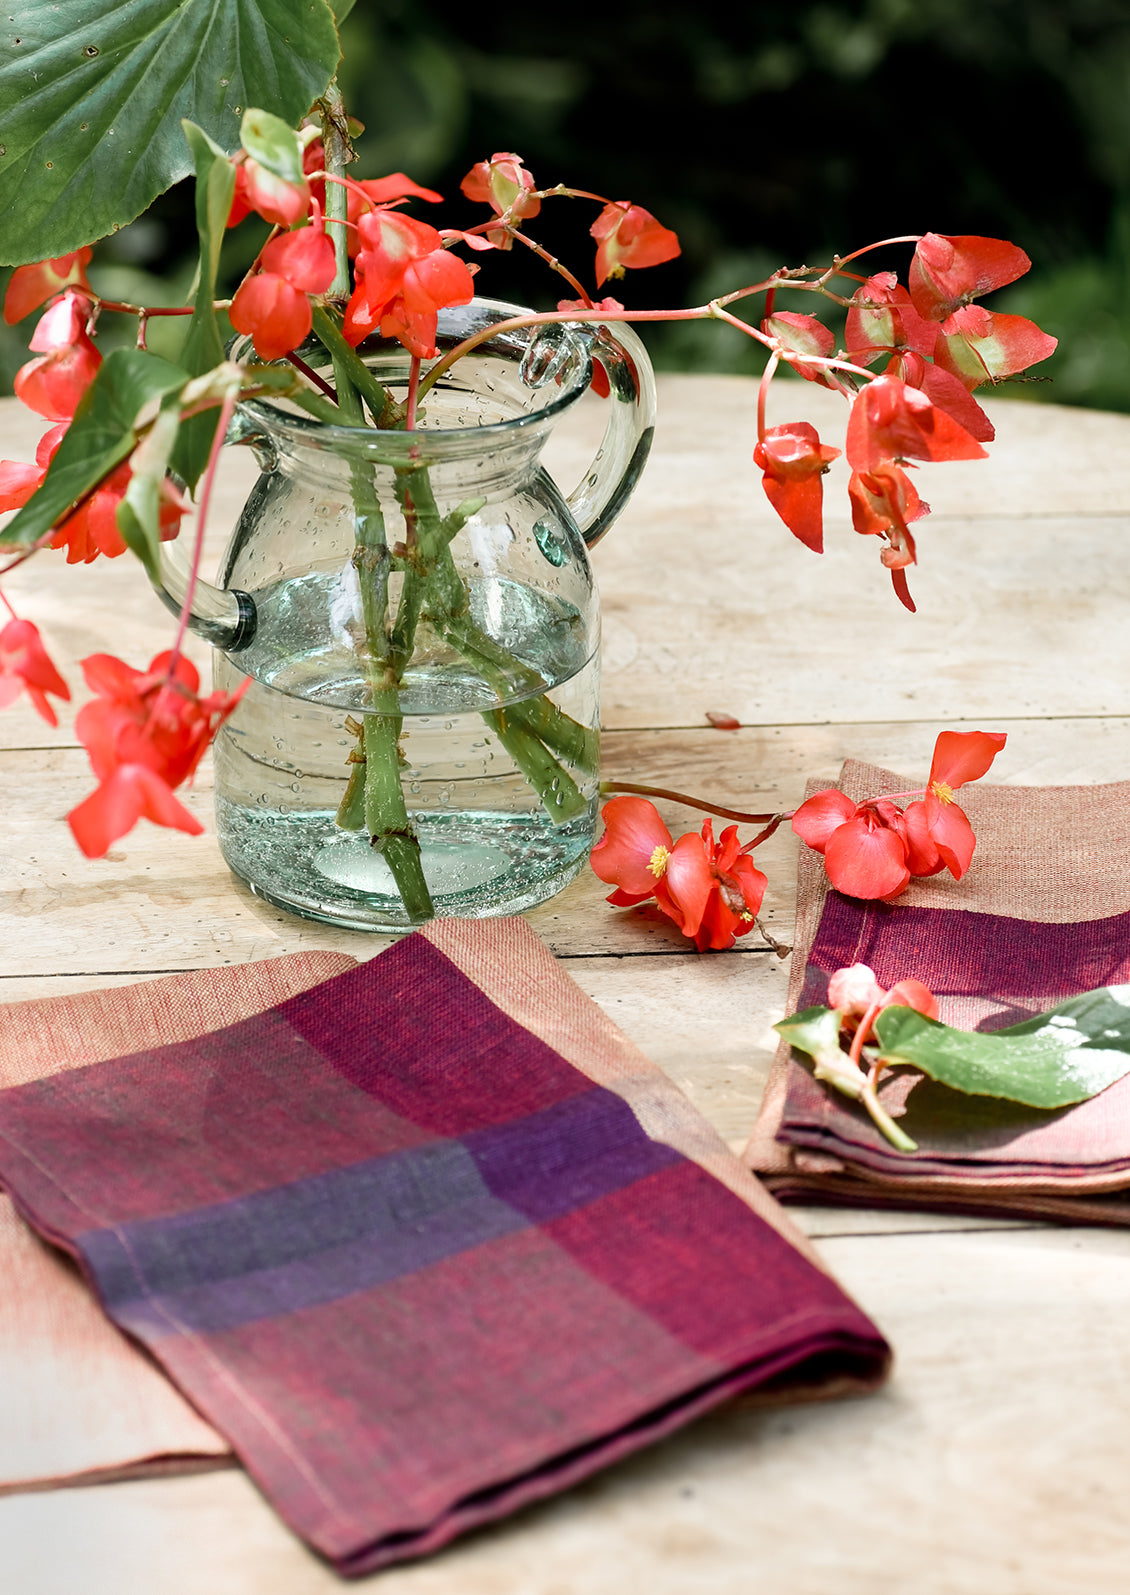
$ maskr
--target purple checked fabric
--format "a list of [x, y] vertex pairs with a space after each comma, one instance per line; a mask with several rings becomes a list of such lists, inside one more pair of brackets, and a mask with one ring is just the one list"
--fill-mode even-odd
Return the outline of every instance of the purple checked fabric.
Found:
[[343, 1574], [357, 1574], [433, 1549], [468, 1528], [563, 1487], [744, 1389], [847, 1379], [863, 1387], [881, 1378], [889, 1353], [877, 1330], [824, 1272], [699, 1163], [645, 1132], [626, 1096], [593, 1080], [515, 1018], [426, 935], [413, 935], [373, 960], [243, 1022], [191, 1041], [91, 1065], [0, 1092], [0, 1180], [39, 1231], [76, 1255], [111, 1318], [144, 1346], [233, 1449], [285, 1520]]

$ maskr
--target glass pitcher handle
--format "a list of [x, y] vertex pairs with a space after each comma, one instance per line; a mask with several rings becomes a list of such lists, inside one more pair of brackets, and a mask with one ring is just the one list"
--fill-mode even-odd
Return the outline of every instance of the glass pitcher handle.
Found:
[[[193, 634], [225, 652], [236, 653], [249, 646], [255, 634], [257, 617], [254, 601], [247, 593], [233, 589], [220, 589], [197, 576], [188, 625]], [[191, 580], [189, 552], [179, 539], [160, 543], [157, 577], [153, 584], [158, 596], [173, 614], [179, 615]], [[277, 459], [273, 445], [244, 412], [236, 410], [224, 441], [228, 444], [245, 443], [251, 446], [262, 469], [268, 472], [276, 469]]]
[[603, 368], [608, 380], [610, 410], [604, 437], [592, 465], [566, 500], [587, 546], [592, 548], [621, 513], [644, 468], [653, 439], [656, 403], [654, 377], [645, 346], [627, 323], [598, 325], [591, 346], [591, 358]]

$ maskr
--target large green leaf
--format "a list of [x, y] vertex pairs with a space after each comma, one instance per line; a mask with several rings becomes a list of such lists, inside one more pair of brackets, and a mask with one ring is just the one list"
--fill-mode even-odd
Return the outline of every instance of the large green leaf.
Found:
[[1103, 987], [1066, 1002], [1019, 1025], [984, 1034], [954, 1030], [904, 1007], [893, 1007], [880, 1014], [874, 1026], [883, 1060], [890, 1065], [913, 1065], [937, 1081], [968, 1094], [988, 1095], [1051, 1110], [1088, 1099], [1130, 1071], [1130, 986]]
[[42, 485], [0, 534], [4, 546], [29, 546], [64, 517], [73, 504], [92, 490], [135, 446], [137, 421], [147, 405], [184, 386], [187, 373], [156, 355], [136, 349], [119, 349], [109, 354], [83, 397], [55, 455]]
[[4, 47], [0, 65], [0, 216], [0, 251], [4, 263], [19, 264], [57, 256], [102, 237], [141, 214], [158, 194], [191, 171], [189, 152], [180, 124], [186, 117], [201, 126], [225, 151], [238, 148], [240, 119], [248, 106], [261, 106], [293, 124], [327, 88], [340, 56], [333, 10], [326, 0], [51, 0], [8, 0], [1, 17]]

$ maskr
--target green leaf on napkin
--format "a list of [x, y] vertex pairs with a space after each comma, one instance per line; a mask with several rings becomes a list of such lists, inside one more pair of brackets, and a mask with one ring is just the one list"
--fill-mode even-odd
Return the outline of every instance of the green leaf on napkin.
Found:
[[1049, 1110], [1088, 1100], [1130, 1071], [1130, 984], [1090, 991], [1020, 1024], [989, 1033], [960, 1031], [929, 1019], [908, 1008], [891, 1007], [878, 1016], [875, 1027], [881, 1057], [888, 1066], [913, 1065], [938, 1082], [968, 1094], [993, 1096]]

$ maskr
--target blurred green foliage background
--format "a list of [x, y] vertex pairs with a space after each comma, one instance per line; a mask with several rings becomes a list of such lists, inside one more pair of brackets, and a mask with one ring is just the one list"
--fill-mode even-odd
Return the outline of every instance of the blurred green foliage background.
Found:
[[[400, 169], [450, 196], [441, 224], [468, 225], [483, 217], [457, 190], [471, 163], [501, 149], [519, 151], [543, 187], [560, 181], [646, 206], [681, 236], [682, 258], [606, 288], [634, 307], [699, 303], [784, 265], [815, 264], [881, 237], [929, 230], [1008, 237], [1031, 255], [1034, 270], [1019, 284], [994, 296], [990, 307], [1029, 315], [1061, 339], [1061, 352], [1010, 391], [1036, 398], [1130, 411], [1130, 0], [797, 0], [787, 7], [758, 3], [715, 14], [680, 0], [607, 0], [590, 22], [584, 13], [510, 0], [460, 11], [423, 0], [359, 0], [342, 28], [346, 104], [365, 125], [354, 174], [371, 177]], [[106, 294], [168, 304], [182, 301], [192, 275], [190, 197], [183, 185], [96, 252], [95, 284]], [[752, 342], [719, 325], [685, 324], [647, 331], [657, 365], [670, 369], [754, 371], [761, 363]], [[508, 257], [483, 257], [482, 292], [547, 307], [565, 291], [539, 262], [516, 250]], [[591, 282], [593, 206], [557, 200], [530, 231]], [[230, 288], [262, 241], [246, 226], [231, 236], [224, 261]], [[26, 356], [27, 329], [4, 329], [0, 373], [6, 381]], [[872, 259], [904, 272], [910, 248], [896, 247]], [[165, 321], [151, 342], [174, 352], [176, 326]], [[816, 310], [810, 295], [780, 296], [778, 308]]]

